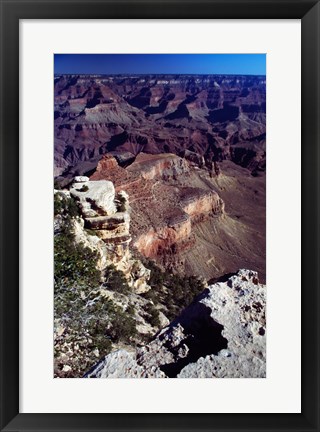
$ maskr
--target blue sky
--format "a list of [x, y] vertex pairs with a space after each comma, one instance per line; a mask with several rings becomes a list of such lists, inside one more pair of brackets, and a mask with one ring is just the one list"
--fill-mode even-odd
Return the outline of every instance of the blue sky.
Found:
[[55, 74], [162, 74], [232, 74], [255, 75], [266, 75], [266, 54], [55, 54], [54, 59], [54, 68]]

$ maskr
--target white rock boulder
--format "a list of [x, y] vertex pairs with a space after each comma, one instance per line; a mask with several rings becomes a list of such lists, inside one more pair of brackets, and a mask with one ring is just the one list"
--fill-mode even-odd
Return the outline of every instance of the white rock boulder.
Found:
[[83, 176], [77, 176], [74, 178], [74, 182], [77, 183], [87, 182], [89, 181], [89, 177]]
[[76, 183], [73, 184], [69, 194], [79, 202], [81, 211], [84, 217], [92, 217], [108, 215], [111, 215], [117, 212], [115, 201], [115, 189], [112, 182], [105, 180], [98, 181], [91, 181]]

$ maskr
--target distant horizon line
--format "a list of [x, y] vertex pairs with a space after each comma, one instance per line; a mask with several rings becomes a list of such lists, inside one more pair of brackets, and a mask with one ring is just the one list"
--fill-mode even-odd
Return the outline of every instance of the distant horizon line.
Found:
[[235, 73], [229, 74], [231, 73], [176, 73], [172, 72], [154, 73], [151, 72], [147, 73], [129, 73], [131, 72], [123, 73], [74, 73], [63, 72], [59, 73], [54, 73], [54, 76], [65, 75], [89, 75], [112, 76], [120, 76], [133, 75], [140, 76], [157, 75], [161, 76], [162, 75], [179, 75], [210, 76], [257, 76], [266, 77], [266, 74], [251, 74]]

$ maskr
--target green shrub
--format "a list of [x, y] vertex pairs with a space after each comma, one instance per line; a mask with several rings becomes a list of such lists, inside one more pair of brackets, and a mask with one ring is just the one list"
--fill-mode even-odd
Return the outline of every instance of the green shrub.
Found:
[[102, 333], [103, 334], [97, 334], [95, 338], [94, 337], [94, 342], [93, 346], [95, 348], [93, 349], [98, 348], [99, 352], [102, 355], [106, 355], [110, 353], [112, 349], [112, 344], [111, 340]]
[[166, 315], [169, 320], [170, 321], [174, 320], [179, 314], [179, 309], [178, 307], [174, 305], [169, 302], [167, 305]]
[[195, 276], [186, 276], [172, 275], [168, 282], [168, 288], [170, 288], [170, 292], [171, 302], [175, 305], [181, 310], [190, 304], [196, 296], [200, 294], [204, 289], [204, 284], [200, 279]]
[[85, 228], [86, 233], [89, 235], [93, 236], [97, 236], [97, 232], [98, 231], [94, 230], [88, 228]]
[[[71, 277], [69, 273], [63, 273], [63, 278], [59, 272], [55, 280], [55, 321], [59, 321], [59, 325], [66, 328], [62, 336], [55, 338], [55, 355], [56, 363], [55, 370], [56, 376], [65, 377], [80, 377], [97, 362], [97, 349], [99, 358], [106, 355], [112, 350], [112, 344], [120, 342], [132, 344], [137, 334], [134, 305], [129, 304], [125, 311], [111, 300], [104, 297], [100, 291], [99, 285], [95, 283], [93, 278], [85, 270], [83, 278]], [[71, 258], [63, 267], [73, 270], [73, 255], [71, 252]], [[66, 374], [63, 371], [64, 364], [68, 365], [73, 369]], [[87, 256], [85, 260], [91, 262], [91, 258]], [[67, 363], [62, 359], [67, 358]]]
[[144, 309], [147, 314], [146, 317], [147, 322], [152, 326], [155, 327], [160, 327], [159, 311], [158, 311], [152, 303], [148, 303]]
[[61, 190], [61, 186], [59, 181], [56, 179], [54, 181], [54, 189], [59, 190]]
[[150, 343], [154, 336], [152, 333], [147, 333], [145, 334], [140, 334], [139, 337], [141, 340], [143, 344], [147, 344]]
[[[144, 262], [144, 265], [151, 270], [150, 278], [148, 282], [152, 289], [142, 295], [143, 297], [150, 300], [157, 305], [159, 304], [165, 307], [167, 316], [170, 321], [172, 320], [180, 314], [182, 310], [192, 302], [195, 296], [199, 295], [204, 289], [204, 284], [197, 276], [188, 276], [176, 274], [172, 274], [163, 271], [153, 261], [149, 260]], [[152, 322], [156, 322], [156, 318], [154, 317]]]
[[96, 269], [96, 265], [98, 258], [98, 253], [81, 244], [75, 242], [71, 232], [67, 234], [63, 233], [54, 237], [54, 276], [56, 288], [59, 288], [69, 286], [76, 284], [86, 285], [90, 287], [98, 285], [100, 280], [100, 272]]
[[118, 212], [122, 212], [126, 211], [126, 198], [124, 196], [120, 195], [118, 195], [117, 198], [118, 203], [117, 204], [117, 210]]
[[58, 192], [54, 194], [54, 215], [57, 216], [58, 214], [64, 217], [65, 218], [71, 218], [76, 217], [80, 215], [79, 209], [76, 202], [73, 198], [69, 198], [67, 197], [62, 193]]
[[64, 199], [62, 195], [58, 193], [55, 193], [54, 196], [54, 216], [56, 216], [63, 213], [63, 209]]
[[159, 287], [165, 282], [167, 278], [167, 274], [160, 269], [153, 261], [149, 260], [147, 264], [148, 269], [152, 270], [151, 271], [149, 282], [149, 284], [153, 287]]
[[80, 192], [87, 192], [89, 189], [90, 188], [86, 185], [81, 185], [83, 186], [79, 189], [76, 189]]
[[113, 291], [123, 294], [127, 294], [130, 292], [130, 288], [127, 281], [123, 273], [124, 272], [118, 271], [112, 264], [105, 269], [105, 273], [104, 275], [105, 279], [104, 286]]
[[111, 321], [111, 327], [109, 333], [111, 337], [114, 342], [118, 342], [120, 341], [128, 343], [136, 336], [137, 332], [136, 326], [136, 322], [134, 318], [128, 314], [117, 309], [117, 313], [114, 316]]
[[160, 301], [159, 296], [155, 290], [151, 288], [150, 290], [142, 294], [142, 296], [146, 299], [151, 300], [153, 303], [158, 304]]
[[135, 308], [133, 304], [131, 303], [129, 303], [126, 309], [126, 313], [132, 316], [134, 316], [135, 310]]

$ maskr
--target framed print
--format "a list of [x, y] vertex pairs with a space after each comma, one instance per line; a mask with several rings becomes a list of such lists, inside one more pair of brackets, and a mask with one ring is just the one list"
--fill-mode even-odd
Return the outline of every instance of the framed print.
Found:
[[319, 1], [161, 2], [59, 1], [20, 2], [1, 0], [1, 181], [1, 430], [223, 430], [228, 429], [319, 430], [318, 283]]

